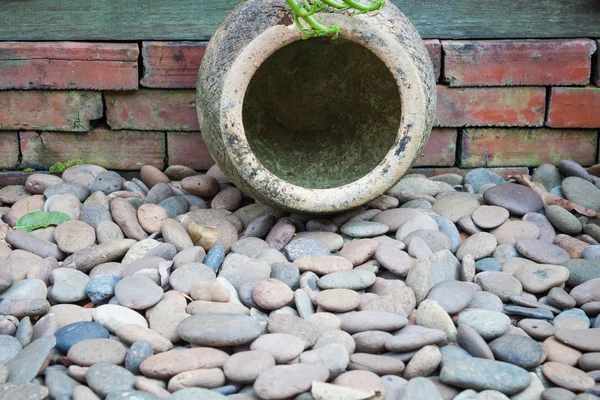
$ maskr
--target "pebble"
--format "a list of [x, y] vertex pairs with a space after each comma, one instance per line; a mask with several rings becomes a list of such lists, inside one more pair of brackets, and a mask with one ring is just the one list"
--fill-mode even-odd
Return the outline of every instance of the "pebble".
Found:
[[167, 380], [183, 372], [202, 369], [220, 368], [229, 357], [227, 353], [217, 349], [201, 347], [196, 348], [172, 350], [151, 356], [145, 359], [140, 365], [140, 371], [145, 377], [154, 379]]
[[455, 223], [462, 217], [467, 216], [471, 216], [480, 205], [478, 200], [465, 196], [457, 195], [453, 196], [445, 197], [437, 201], [433, 206], [433, 211]]
[[580, 233], [583, 228], [581, 223], [575, 216], [565, 209], [559, 206], [551, 205], [546, 208], [546, 215], [549, 220], [555, 228], [564, 233], [571, 235], [576, 235]]
[[319, 279], [318, 284], [321, 289], [340, 289], [363, 290], [369, 287], [375, 283], [376, 276], [372, 271], [355, 269], [350, 271], [345, 271], [335, 272], [325, 275]]
[[22, 348], [22, 344], [15, 338], [13, 336], [2, 334], [0, 337], [0, 348], [4, 349], [0, 355], [0, 365], [4, 364], [8, 364], [19, 352]]
[[273, 399], [282, 399], [292, 397], [310, 390], [314, 382], [325, 382], [329, 377], [329, 371], [324, 365], [300, 364], [292, 365], [277, 365], [265, 371], [258, 377], [253, 386], [255, 392], [260, 398]]
[[511, 363], [525, 369], [530, 370], [541, 364], [545, 357], [545, 353], [542, 346], [537, 342], [530, 338], [515, 334], [506, 334], [492, 341], [489, 345], [496, 359], [502, 361]]
[[458, 325], [459, 327], [464, 324], [468, 325], [474, 329], [486, 340], [494, 339], [506, 333], [511, 325], [510, 318], [502, 313], [486, 310], [470, 310], [460, 313], [458, 319]]
[[104, 274], [102, 275], [98, 275], [90, 279], [86, 285], [85, 290], [86, 295], [93, 303], [97, 304], [110, 299], [114, 295], [115, 285], [119, 282], [120, 278], [118, 276], [110, 274]]
[[153, 347], [149, 342], [141, 340], [133, 343], [127, 351], [127, 353], [124, 362], [125, 367], [132, 373], [137, 374], [140, 372], [139, 369], [140, 364], [148, 358], [154, 355]]
[[289, 261], [293, 261], [304, 258], [312, 258], [318, 256], [328, 256], [330, 252], [329, 248], [323, 243], [313, 239], [302, 238], [293, 240], [287, 245], [284, 248], [284, 253]]
[[492, 360], [496, 359], [495, 358], [493, 353], [483, 337], [474, 328], [467, 324], [463, 324], [458, 327], [458, 344], [474, 357]]
[[480, 391], [489, 390], [496, 390], [507, 395], [514, 395], [526, 389], [531, 384], [531, 379], [527, 371], [519, 367], [503, 362], [471, 357], [473, 358], [462, 358], [458, 360], [443, 362], [440, 374], [441, 381], [446, 384], [465, 389], [472, 389]]
[[360, 305], [360, 296], [355, 291], [347, 289], [332, 289], [328, 290], [324, 290], [319, 292], [315, 298], [317, 305], [328, 311], [339, 313], [352, 311]]
[[406, 276], [413, 262], [413, 260], [407, 253], [396, 247], [384, 244], [378, 246], [375, 254], [375, 258], [384, 268], [398, 276]]
[[148, 324], [145, 318], [135, 311], [129, 309], [120, 305], [105, 304], [98, 307], [93, 310], [93, 320], [105, 327], [109, 332], [113, 333], [121, 326], [129, 324], [133, 324], [148, 328]]
[[207, 314], [203, 315], [194, 315], [182, 321], [177, 328], [177, 332], [180, 337], [190, 343], [206, 346], [232, 346], [244, 344], [251, 342], [261, 334], [262, 328], [256, 320], [249, 316], [233, 314]]
[[472, 300], [476, 290], [473, 285], [463, 282], [450, 280], [435, 285], [429, 292], [427, 298], [435, 301], [451, 315], [456, 314], [465, 309]]
[[133, 374], [124, 368], [117, 365], [102, 363], [91, 366], [86, 373], [86, 380], [89, 387], [95, 392], [101, 396], [106, 397], [110, 392], [133, 390], [134, 388], [135, 378]]
[[600, 268], [598, 268], [598, 261], [594, 260], [572, 259], [560, 264], [569, 270], [570, 274], [567, 283], [570, 287], [574, 287], [594, 279], [600, 278]]
[[497, 245], [497, 240], [495, 236], [486, 232], [480, 232], [471, 236], [460, 245], [456, 253], [456, 257], [460, 260], [467, 254], [471, 254], [475, 260], [487, 257], [493, 253]]
[[155, 284], [154, 281], [147, 277], [139, 275], [124, 277], [116, 285], [114, 291], [119, 304], [134, 310], [143, 310], [151, 307], [158, 303], [163, 298], [163, 292], [162, 288]]
[[17, 383], [29, 383], [37, 376], [51, 351], [56, 346], [56, 341], [55, 337], [51, 335], [36, 340], [20, 351], [8, 364], [9, 371], [8, 378], [8, 382]]
[[589, 376], [582, 371], [566, 364], [555, 362], [548, 362], [543, 365], [542, 370], [545, 377], [549, 379], [554, 384], [565, 389], [575, 392], [582, 392], [594, 386], [595, 382], [594, 379]]
[[80, 342], [95, 339], [106, 339], [109, 337], [109, 333], [106, 328], [95, 322], [87, 321], [83, 321], [67, 325], [57, 330], [54, 334], [56, 338], [56, 348], [64, 353], [68, 352], [70, 348]]
[[98, 339], [92, 339], [82, 340], [72, 345], [67, 352], [67, 358], [73, 363], [82, 366], [91, 366], [100, 363], [106, 363], [118, 365], [124, 363], [127, 352], [127, 348], [117, 340], [103, 338]]
[[514, 275], [521, 283], [524, 289], [529, 292], [534, 294], [539, 293], [546, 292], [553, 288], [561, 285], [567, 281], [569, 277], [569, 270], [564, 267], [556, 265], [523, 265], [516, 271]]
[[60, 303], [70, 303], [79, 301], [88, 298], [85, 289], [90, 279], [89, 276], [82, 272], [74, 269], [66, 268], [58, 268], [52, 271], [51, 280], [53, 284], [49, 293], [49, 297], [55, 302]]
[[479, 192], [482, 186], [492, 183], [493, 184], [500, 184], [505, 183], [504, 179], [494, 172], [484, 168], [477, 168], [470, 171], [465, 175], [464, 180], [464, 184], [468, 184], [472, 186], [475, 192]]
[[507, 184], [500, 184], [486, 190], [483, 196], [487, 204], [498, 206], [504, 208], [514, 215], [522, 216], [530, 212], [536, 212], [542, 209], [544, 204], [540, 196], [534, 190], [522, 185], [509, 183]]
[[475, 224], [479, 227], [483, 229], [492, 229], [497, 227], [503, 224], [509, 218], [510, 214], [508, 210], [502, 207], [494, 206], [490, 206], [484, 205], [476, 208], [471, 216]]
[[561, 187], [564, 194], [565, 198], [575, 203], [592, 210], [593, 211], [600, 211], [600, 190], [593, 184], [584, 179], [573, 176], [565, 178], [562, 182]]
[[389, 227], [386, 225], [381, 223], [370, 221], [349, 221], [341, 226], [340, 229], [341, 232], [346, 235], [357, 238], [368, 238], [383, 235], [389, 231]]
[[475, 276], [474, 281], [485, 291], [496, 295], [503, 301], [508, 301], [513, 296], [519, 296], [522, 292], [522, 285], [520, 281], [512, 275], [504, 272], [481, 272]]
[[438, 303], [433, 300], [424, 300], [418, 307], [416, 315], [416, 324], [431, 329], [438, 329], [444, 332], [448, 341], [455, 342], [457, 339], [457, 331], [453, 321], [448, 314]]

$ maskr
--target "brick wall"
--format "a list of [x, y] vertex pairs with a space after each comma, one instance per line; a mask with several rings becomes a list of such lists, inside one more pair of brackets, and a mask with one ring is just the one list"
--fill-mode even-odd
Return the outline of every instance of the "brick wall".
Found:
[[[200, 135], [195, 108], [195, 85], [206, 42], [81, 43], [61, 42], [21, 43], [0, 41], [0, 169], [45, 168], [54, 163], [78, 158], [113, 169], [136, 170], [144, 163], [160, 167], [181, 164], [200, 170], [207, 169], [213, 162]], [[476, 41], [426, 40], [438, 81], [438, 108], [435, 128], [428, 144], [417, 164], [418, 170], [433, 174], [483, 166], [494, 167], [504, 174], [548, 162], [553, 164], [566, 157], [587, 166], [598, 162], [598, 135], [600, 127], [600, 64], [597, 50], [600, 42], [589, 39], [567, 39], [563, 40], [494, 40]]]

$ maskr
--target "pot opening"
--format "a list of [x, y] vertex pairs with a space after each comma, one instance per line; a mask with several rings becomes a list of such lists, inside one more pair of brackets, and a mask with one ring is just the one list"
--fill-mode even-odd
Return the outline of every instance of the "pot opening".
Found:
[[306, 188], [324, 189], [342, 186], [358, 180], [373, 170], [386, 156], [396, 141], [401, 120], [401, 99], [395, 79], [384, 63], [372, 52], [359, 44], [344, 39], [315, 38], [294, 42], [273, 53], [258, 69], [250, 81], [243, 103], [243, 121], [246, 138], [257, 159], [272, 173], [282, 180]]

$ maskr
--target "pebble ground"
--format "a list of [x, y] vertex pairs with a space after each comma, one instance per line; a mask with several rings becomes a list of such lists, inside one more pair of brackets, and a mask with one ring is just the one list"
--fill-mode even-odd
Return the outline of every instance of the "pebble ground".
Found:
[[[126, 181], [117, 173], [92, 164], [69, 167], [60, 177], [36, 172], [24, 184], [0, 188], [0, 399], [113, 400], [324, 399], [449, 400], [585, 400], [600, 399], [600, 217], [600, 165], [585, 169], [571, 160], [556, 165], [541, 165], [527, 180], [507, 181], [487, 169], [476, 169], [464, 176], [448, 174], [429, 179], [421, 175], [408, 175], [387, 193], [358, 209], [329, 216], [290, 214], [254, 202], [229, 183], [216, 166], [203, 175], [183, 166], [171, 166], [164, 172], [149, 166], [142, 167], [139, 178]], [[36, 210], [63, 212], [72, 220], [28, 233], [11, 229], [23, 215]]]

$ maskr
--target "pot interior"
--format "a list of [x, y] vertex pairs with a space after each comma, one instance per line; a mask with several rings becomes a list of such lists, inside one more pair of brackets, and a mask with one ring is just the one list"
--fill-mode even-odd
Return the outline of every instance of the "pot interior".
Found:
[[344, 39], [312, 38], [291, 43], [272, 54], [259, 68], [251, 80], [244, 98], [243, 121], [246, 137], [257, 159], [278, 178], [302, 187], [321, 189], [339, 187], [357, 180], [373, 170], [385, 157], [396, 141], [401, 119], [401, 99], [394, 77], [382, 61], [368, 49], [356, 43]]

